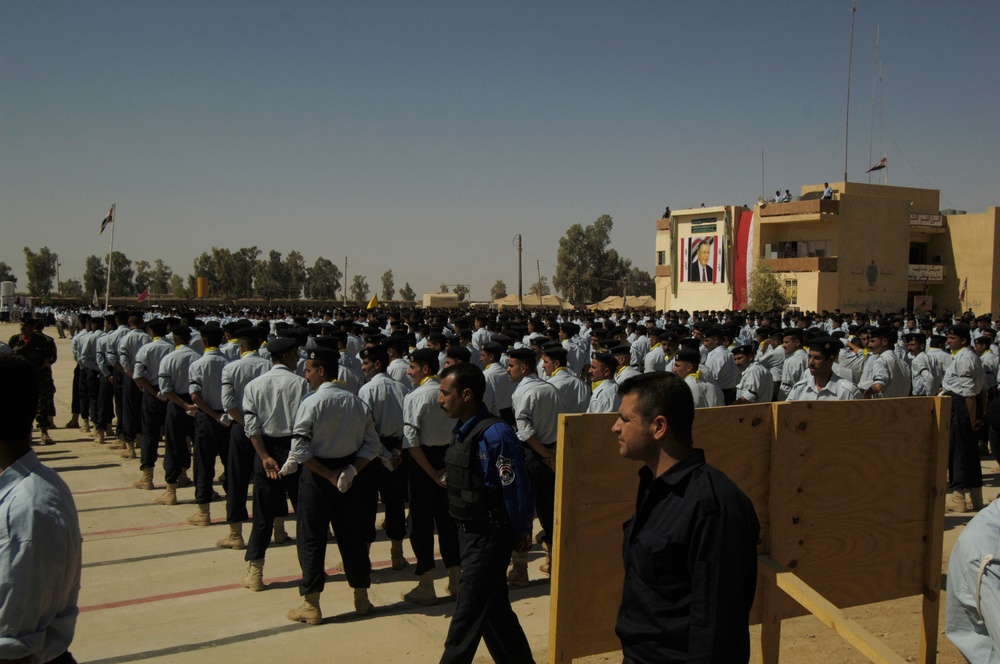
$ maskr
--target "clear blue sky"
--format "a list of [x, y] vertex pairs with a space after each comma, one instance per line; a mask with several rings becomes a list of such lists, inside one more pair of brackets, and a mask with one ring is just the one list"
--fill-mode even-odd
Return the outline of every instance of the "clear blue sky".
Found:
[[[0, 2], [0, 257], [24, 280], [22, 246], [48, 246], [61, 256], [61, 278], [81, 278], [86, 256], [106, 252], [108, 236], [96, 232], [111, 203], [119, 205], [115, 248], [134, 260], [161, 258], [186, 277], [195, 256], [213, 245], [301, 251], [309, 264], [320, 255], [365, 276], [377, 292], [383, 270], [393, 269], [397, 289], [408, 281], [418, 293], [446, 284], [468, 283], [474, 299], [485, 299], [497, 278], [516, 288], [515, 234], [525, 238], [525, 288], [536, 276], [535, 258], [551, 280], [559, 238], [573, 223], [589, 224], [605, 212], [615, 218], [612, 246], [639, 266], [652, 272], [655, 222], [667, 204], [676, 209], [706, 204], [752, 204], [761, 191], [761, 148], [766, 192], [843, 178], [850, 2], [425, 2], [10, 2]], [[997, 129], [1000, 4], [992, 0], [961, 2], [859, 0], [855, 30], [849, 179], [867, 182], [876, 26], [881, 25], [883, 144], [892, 185], [940, 188], [943, 207], [980, 211], [999, 203], [1000, 133]], [[880, 134], [876, 125], [872, 163], [878, 159]]]

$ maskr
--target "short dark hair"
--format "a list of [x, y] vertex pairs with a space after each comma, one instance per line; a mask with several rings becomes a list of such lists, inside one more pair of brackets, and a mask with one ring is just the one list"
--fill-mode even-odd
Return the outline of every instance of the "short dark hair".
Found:
[[619, 387], [619, 395], [623, 397], [634, 393], [637, 397], [637, 404], [644, 421], [648, 423], [660, 415], [664, 416], [678, 441], [688, 445], [692, 445], [692, 428], [695, 415], [694, 400], [690, 389], [686, 382], [673, 372], [653, 372], [634, 376], [624, 381]]
[[452, 376], [454, 386], [460, 391], [471, 388], [474, 399], [477, 404], [482, 403], [484, 397], [486, 386], [486, 381], [482, 370], [472, 363], [462, 362], [445, 368], [441, 375], [442, 380]]
[[36, 369], [26, 359], [9, 354], [1, 354], [0, 359], [0, 443], [30, 443], [33, 419], [38, 410], [39, 381]]

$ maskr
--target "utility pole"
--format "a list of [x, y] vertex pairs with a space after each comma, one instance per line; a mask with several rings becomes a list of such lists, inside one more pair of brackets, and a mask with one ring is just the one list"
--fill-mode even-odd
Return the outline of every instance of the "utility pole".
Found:
[[536, 261], [537, 283], [536, 289], [536, 293], [539, 298], [539, 305], [541, 305], [542, 290], [542, 286], [540, 272], [540, 262], [537, 258]]
[[345, 255], [344, 281], [344, 306], [346, 309], [347, 303], [347, 277], [348, 263], [348, 259]]
[[56, 260], [56, 270], [57, 276], [56, 274], [57, 295], [61, 297], [61, 291], [59, 274], [59, 270], [61, 263]]
[[522, 269], [522, 239], [521, 234], [517, 234], [515, 240], [518, 253], [518, 295], [519, 311], [523, 311], [523, 292]]
[[853, 43], [854, 27], [856, 8], [856, 0], [852, 4], [851, 27], [849, 54], [848, 86], [847, 89], [847, 108], [845, 122], [845, 155], [844, 178], [844, 186], [846, 187], [848, 176], [848, 162], [849, 124], [850, 97], [851, 81], [851, 73], [853, 50]]

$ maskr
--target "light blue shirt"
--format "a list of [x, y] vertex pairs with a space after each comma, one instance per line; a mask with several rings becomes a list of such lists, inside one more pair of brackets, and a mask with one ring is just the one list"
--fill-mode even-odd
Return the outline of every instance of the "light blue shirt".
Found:
[[[994, 501], [977, 514], [968, 524], [959, 537], [950, 556], [947, 579], [945, 629], [948, 637], [968, 661], [980, 664], [1000, 664], [1000, 561], [1000, 502]], [[984, 563], [987, 556], [994, 557]]]
[[371, 418], [360, 399], [344, 389], [335, 382], [325, 382], [304, 399], [298, 409], [293, 429], [293, 438], [289, 458], [293, 458], [301, 463], [312, 458], [329, 459], [346, 457], [356, 455], [360, 458], [372, 460], [383, 450]]
[[34, 451], [29, 451], [0, 474], [0, 581], [4, 590], [0, 595], [0, 659], [15, 659], [31, 656], [32, 661], [48, 661], [64, 653], [72, 641], [79, 611], [77, 606], [81, 579], [81, 555], [82, 541], [75, 503], [68, 487], [56, 472], [42, 465]]

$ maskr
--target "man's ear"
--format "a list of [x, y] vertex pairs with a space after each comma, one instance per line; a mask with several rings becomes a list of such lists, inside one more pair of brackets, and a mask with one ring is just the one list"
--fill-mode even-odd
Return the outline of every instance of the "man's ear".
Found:
[[653, 437], [657, 440], [660, 441], [664, 440], [669, 430], [669, 425], [664, 415], [658, 415], [650, 424]]

